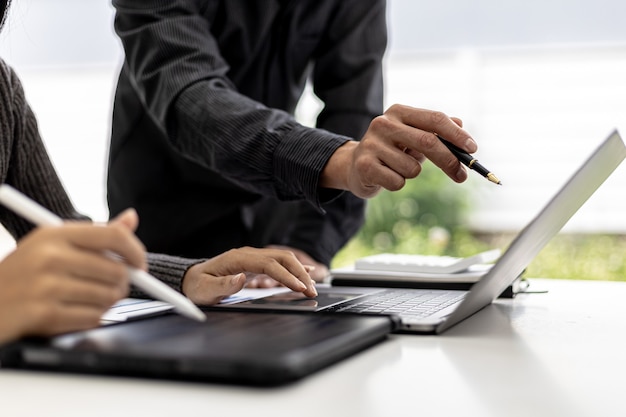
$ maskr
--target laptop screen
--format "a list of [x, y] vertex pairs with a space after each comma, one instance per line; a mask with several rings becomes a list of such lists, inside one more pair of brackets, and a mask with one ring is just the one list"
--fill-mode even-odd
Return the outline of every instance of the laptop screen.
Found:
[[529, 224], [519, 233], [502, 256], [489, 272], [477, 283], [461, 305], [437, 331], [441, 331], [490, 303], [522, 272], [545, 246], [621, 163], [626, 157], [626, 148], [618, 132], [614, 131], [581, 166]]

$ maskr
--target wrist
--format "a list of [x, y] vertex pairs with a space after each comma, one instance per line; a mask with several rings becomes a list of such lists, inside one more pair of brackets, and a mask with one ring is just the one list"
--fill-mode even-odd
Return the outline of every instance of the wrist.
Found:
[[352, 141], [347, 141], [334, 152], [331, 156], [323, 170], [320, 177], [319, 186], [323, 188], [329, 188], [343, 190], [348, 190], [348, 175], [353, 153], [359, 142], [351, 140]]

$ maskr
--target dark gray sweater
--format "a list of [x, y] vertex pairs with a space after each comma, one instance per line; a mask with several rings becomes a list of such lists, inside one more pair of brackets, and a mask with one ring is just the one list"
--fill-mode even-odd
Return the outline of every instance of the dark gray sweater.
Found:
[[[25, 98], [21, 83], [14, 71], [0, 59], [0, 181], [11, 185], [32, 198], [64, 219], [88, 219], [75, 210], [53, 167], [40, 136], [36, 119]], [[148, 257], [150, 272], [177, 290], [181, 290], [182, 277], [188, 268], [201, 260], [175, 257], [150, 253]], [[33, 229], [34, 225], [16, 215], [0, 205], [0, 222], [17, 241]], [[139, 297], [145, 296], [142, 292], [132, 288], [130, 296]]]

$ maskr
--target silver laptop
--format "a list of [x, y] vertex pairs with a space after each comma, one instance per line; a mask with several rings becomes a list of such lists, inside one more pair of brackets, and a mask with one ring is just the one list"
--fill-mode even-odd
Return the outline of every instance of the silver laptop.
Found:
[[467, 291], [357, 287], [319, 287], [317, 298], [307, 298], [298, 293], [290, 292], [214, 307], [228, 309], [295, 310], [330, 312], [340, 312], [379, 315], [393, 315], [400, 319], [398, 332], [421, 333], [440, 333], [492, 303], [503, 291], [515, 281], [534, 258], [621, 163], [626, 156], [626, 148], [618, 132], [614, 131], [591, 155], [530, 223], [517, 236], [487, 274]]

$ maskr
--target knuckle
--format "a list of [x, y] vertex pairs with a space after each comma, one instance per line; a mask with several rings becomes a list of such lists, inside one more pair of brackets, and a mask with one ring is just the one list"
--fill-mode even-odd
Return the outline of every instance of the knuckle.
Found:
[[427, 132], [423, 132], [423, 133], [420, 138], [422, 143], [423, 149], [427, 149], [425, 150], [431, 149], [435, 147], [439, 144], [439, 142], [435, 135], [431, 134]]
[[267, 258], [263, 261], [263, 265], [262, 272], [266, 274], [271, 276], [273, 270], [274, 272], [279, 265], [279, 263], [276, 259], [272, 258]]
[[431, 122], [435, 125], [439, 125], [449, 121], [449, 117], [444, 113], [440, 111], [433, 111], [431, 114]]
[[442, 169], [447, 172], [456, 172], [457, 169], [458, 171], [459, 161], [454, 157], [447, 157], [443, 163]]
[[53, 277], [49, 275], [44, 275], [46, 276], [41, 277], [34, 290], [39, 297], [44, 297], [49, 300], [56, 300], [61, 294], [62, 296], [62, 291], [60, 286], [58, 280]]
[[43, 245], [39, 250], [38, 260], [34, 261], [39, 263], [41, 267], [55, 269], [59, 267], [64, 265], [64, 250], [56, 245]]
[[243, 246], [245, 247], [234, 248], [227, 250], [229, 251], [224, 252], [225, 257], [235, 257], [241, 255], [241, 256], [245, 256], [249, 253], [254, 249], [248, 246]]
[[385, 114], [390, 113], [401, 113], [405, 112], [408, 107], [404, 105], [396, 103], [395, 103], [391, 105], [385, 113]]
[[372, 119], [370, 123], [371, 128], [376, 129], [378, 129], [385, 125], [386, 120], [386, 117], [383, 115], [379, 115]]
[[355, 169], [363, 175], [367, 175], [372, 168], [372, 164], [370, 159], [365, 157], [360, 157], [362, 158], [357, 158], [354, 163], [355, 165]]
[[393, 120], [385, 114], [377, 116], [370, 122], [370, 126], [375, 130], [388, 130], [392, 128], [394, 124]]

